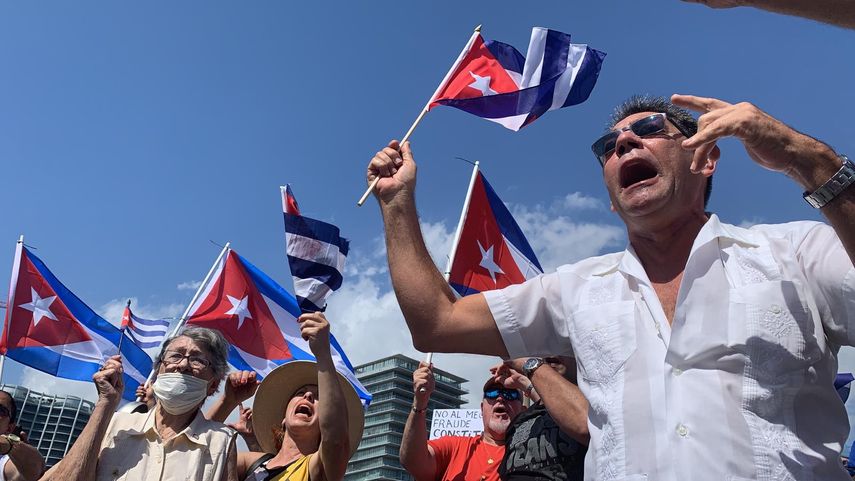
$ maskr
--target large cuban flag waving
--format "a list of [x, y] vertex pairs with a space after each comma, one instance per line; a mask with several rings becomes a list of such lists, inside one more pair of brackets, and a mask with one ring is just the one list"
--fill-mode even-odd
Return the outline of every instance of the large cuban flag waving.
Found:
[[500, 124], [515, 131], [529, 124], [548, 111], [578, 104], [587, 100], [596, 83], [605, 54], [581, 44], [570, 43], [570, 35], [553, 30], [537, 27], [532, 30], [529, 47], [525, 58], [511, 45], [495, 41], [484, 41], [480, 34], [474, 36], [456, 63], [451, 75], [432, 100], [430, 108], [440, 105], [451, 106]]
[[[229, 362], [238, 369], [256, 371], [262, 378], [279, 365], [292, 360], [315, 360], [306, 341], [302, 338], [296, 318], [300, 316], [301, 311], [294, 297], [265, 274], [230, 248], [215, 267], [209, 282], [201, 288], [201, 293], [189, 312], [187, 319], [188, 324], [219, 330], [229, 342]], [[354, 375], [353, 367], [336, 339], [331, 335], [332, 356], [338, 371], [350, 381], [365, 404], [370, 402], [371, 396]]]
[[482, 174], [478, 172], [473, 186], [467, 211], [449, 275], [449, 284], [462, 296], [505, 287], [509, 285], [521, 283], [544, 272], [524, 234], [504, 204]]
[[[117, 327], [98, 315], [60, 282], [48, 269], [43, 262], [19, 242], [16, 251], [3, 335], [0, 341], [0, 353], [21, 363], [55, 376], [72, 380], [91, 381], [91, 377], [110, 356], [117, 354], [121, 332]], [[122, 344], [125, 390], [122, 396], [128, 400], [134, 400], [136, 388], [145, 381], [152, 368], [152, 360], [137, 346], [130, 342]]]

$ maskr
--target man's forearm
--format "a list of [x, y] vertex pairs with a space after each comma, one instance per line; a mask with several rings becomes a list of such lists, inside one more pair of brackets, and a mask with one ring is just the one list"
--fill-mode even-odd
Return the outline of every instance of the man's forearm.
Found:
[[562, 431], [581, 443], [587, 445], [590, 437], [587, 423], [588, 409], [588, 402], [578, 387], [549, 366], [545, 365], [534, 371], [530, 380], [550, 415]]
[[850, 28], [855, 28], [855, 1], [851, 0], [744, 0], [745, 5], [783, 14], [803, 17], [839, 26]]
[[116, 404], [100, 399], [97, 403], [85, 427], [64, 458], [41, 478], [41, 481], [95, 480], [97, 465], [101, 444], [113, 415]]
[[[807, 191], [813, 192], [839, 171], [842, 161], [834, 151], [820, 142], [814, 140], [813, 143], [806, 142], [809, 147], [804, 149], [804, 156], [809, 160], [789, 174]], [[855, 224], [852, 220], [855, 216], [855, 185], [851, 185], [822, 208], [821, 212], [827, 219], [844, 246], [851, 262], [855, 265]]]

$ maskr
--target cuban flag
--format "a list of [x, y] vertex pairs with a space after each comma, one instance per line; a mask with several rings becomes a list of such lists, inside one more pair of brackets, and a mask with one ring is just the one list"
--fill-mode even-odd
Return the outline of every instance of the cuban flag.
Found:
[[300, 215], [298, 205], [289, 185], [280, 187], [282, 199], [286, 237], [286, 252], [293, 280], [296, 299], [303, 312], [315, 312], [325, 310], [327, 296], [342, 285], [343, 278], [342, 274], [349, 247], [349, 241], [341, 237], [339, 227]]
[[167, 334], [170, 321], [165, 319], [161, 320], [152, 320], [141, 318], [133, 314], [130, 308], [130, 300], [123, 313], [121, 329], [133, 343], [142, 349], [159, 348]]
[[[237, 369], [255, 371], [262, 378], [279, 365], [292, 360], [315, 360], [307, 342], [301, 337], [299, 326], [295, 319], [302, 313], [295, 298], [264, 273], [230, 248], [216, 266], [208, 283], [202, 287], [198, 299], [190, 308], [187, 323], [220, 331], [229, 342], [229, 362]], [[336, 339], [331, 334], [330, 339], [332, 355], [337, 370], [350, 381], [365, 404], [370, 402], [371, 396], [354, 375], [353, 367]]]
[[[50, 271], [43, 262], [19, 242], [16, 251], [5, 319], [5, 327], [0, 345], [0, 353], [23, 364], [61, 378], [91, 382], [91, 377], [109, 357], [119, 353], [120, 329], [98, 315], [62, 284]], [[124, 370], [125, 389], [122, 397], [128, 400], [134, 400], [136, 388], [145, 382], [152, 368], [152, 361], [140, 348], [131, 343], [122, 343], [121, 351]]]
[[527, 54], [524, 58], [514, 47], [497, 41], [485, 41], [479, 34], [474, 36], [456, 63], [452, 73], [430, 104], [430, 108], [440, 105], [451, 106], [500, 124], [515, 131], [529, 124], [548, 111], [582, 103], [588, 98], [596, 83], [605, 54], [584, 45], [570, 43], [570, 35], [553, 30], [537, 27], [533, 29]]
[[482, 173], [478, 172], [473, 186], [467, 211], [449, 275], [449, 284], [462, 296], [505, 287], [509, 285], [521, 283], [544, 272], [525, 236], [507, 208], [495, 192]]

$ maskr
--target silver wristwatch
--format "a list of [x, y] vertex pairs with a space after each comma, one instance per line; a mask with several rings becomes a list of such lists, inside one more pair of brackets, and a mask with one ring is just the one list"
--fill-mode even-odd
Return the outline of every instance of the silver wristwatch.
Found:
[[827, 204], [847, 188], [855, 182], [855, 164], [844, 155], [840, 154], [839, 157], [843, 160], [843, 164], [838, 172], [812, 193], [805, 192], [803, 195], [804, 199], [814, 208], [821, 208]]
[[544, 359], [539, 357], [533, 357], [526, 360], [523, 365], [523, 373], [526, 377], [530, 378], [536, 369], [537, 369], [545, 363]]

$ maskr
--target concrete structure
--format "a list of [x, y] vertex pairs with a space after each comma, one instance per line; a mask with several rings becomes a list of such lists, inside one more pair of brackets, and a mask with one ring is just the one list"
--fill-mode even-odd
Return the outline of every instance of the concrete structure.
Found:
[[1, 384], [0, 389], [10, 393], [15, 400], [18, 408], [17, 424], [27, 433], [29, 442], [39, 450], [45, 459], [47, 468], [52, 466], [63, 457], [76, 439], [88, 421], [94, 407], [93, 403], [74, 396], [56, 396], [36, 392], [20, 386]]
[[[355, 367], [357, 377], [374, 397], [366, 415], [364, 432], [359, 448], [349, 463], [344, 481], [392, 480], [397, 481], [410, 481], [414, 479], [400, 466], [399, 451], [403, 430], [413, 402], [412, 374], [419, 364], [416, 360], [399, 354]], [[466, 403], [463, 397], [468, 392], [461, 387], [467, 380], [443, 370], [435, 369], [436, 388], [429, 402], [427, 417], [429, 427], [433, 409], [455, 409]]]

